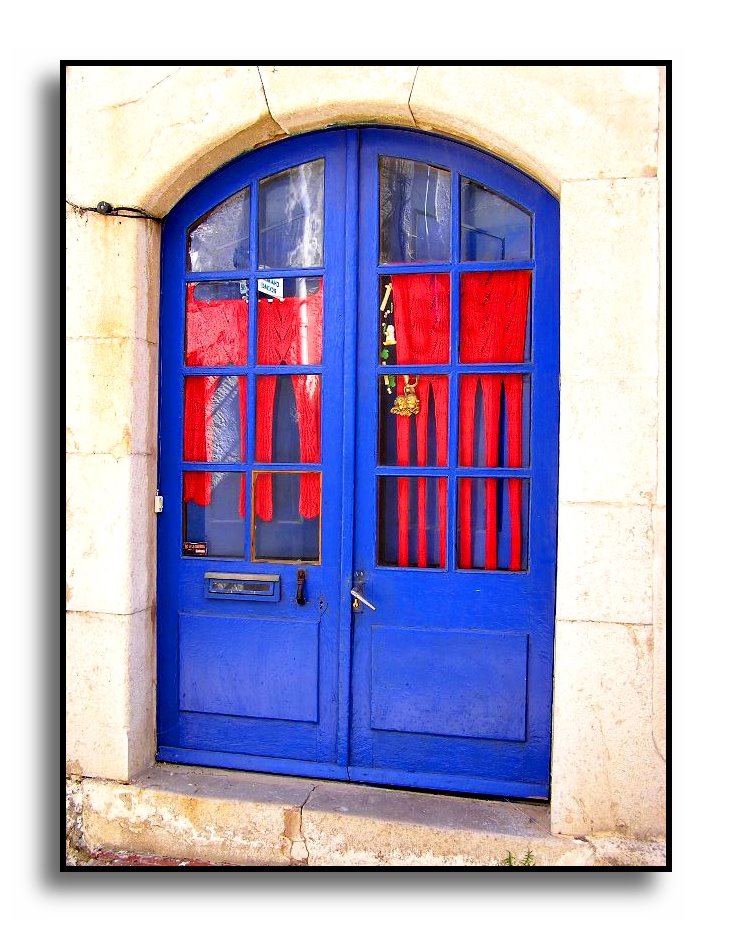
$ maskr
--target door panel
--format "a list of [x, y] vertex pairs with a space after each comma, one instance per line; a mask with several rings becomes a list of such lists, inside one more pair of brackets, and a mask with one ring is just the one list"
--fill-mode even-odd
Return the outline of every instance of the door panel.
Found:
[[534, 796], [548, 795], [556, 517], [557, 416], [557, 204], [548, 194], [509, 167], [446, 141], [431, 140], [427, 162], [422, 140], [407, 132], [364, 131], [361, 139], [357, 441], [354, 569], [374, 610], [361, 605], [354, 613], [351, 758], [352, 777], [378, 782]]
[[379, 730], [458, 737], [487, 738], [521, 741], [525, 740], [527, 636], [460, 629], [452, 631], [378, 626], [372, 625], [371, 664], [372, 695], [370, 727]]
[[[343, 363], [344, 219], [337, 205], [345, 200], [345, 132], [336, 132], [284, 145], [233, 163], [195, 189], [173, 211], [165, 223], [161, 327], [160, 488], [165, 504], [159, 525], [159, 759], [346, 776], [345, 760], [338, 761], [338, 682], [341, 632], [341, 503], [343, 495]], [[338, 413], [324, 420], [322, 411]]]
[[240, 619], [202, 615], [180, 614], [181, 681], [180, 706], [182, 711], [243, 716], [253, 718], [311, 722], [318, 721], [318, 624], [313, 622], [289, 622], [278, 620], [274, 637], [271, 619], [247, 618], [247, 625], [241, 625]]
[[275, 144], [233, 162], [189, 193], [166, 219], [163, 240], [159, 486], [165, 502], [158, 533], [158, 725], [161, 760], [451, 790], [543, 797], [548, 794], [556, 535], [558, 391], [558, 209], [553, 197], [516, 170], [471, 148], [412, 131], [368, 129], [321, 132]]

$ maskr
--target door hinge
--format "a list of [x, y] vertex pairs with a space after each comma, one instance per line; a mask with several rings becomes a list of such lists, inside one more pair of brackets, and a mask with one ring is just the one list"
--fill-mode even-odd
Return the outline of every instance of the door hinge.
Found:
[[158, 514], [162, 513], [164, 503], [162, 495], [156, 493], [154, 500], [154, 513]]

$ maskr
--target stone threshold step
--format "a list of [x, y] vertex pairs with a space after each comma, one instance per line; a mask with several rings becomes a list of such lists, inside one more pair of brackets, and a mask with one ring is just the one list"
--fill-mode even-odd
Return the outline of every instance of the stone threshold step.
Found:
[[497, 867], [510, 853], [518, 862], [530, 851], [537, 866], [662, 866], [665, 862], [665, 845], [610, 837], [581, 839], [550, 834], [548, 805], [468, 798], [347, 783], [165, 764], [157, 765], [130, 784], [91, 778], [70, 784], [70, 805], [78, 847], [87, 852], [125, 852], [137, 855], [220, 865], [330, 867]]

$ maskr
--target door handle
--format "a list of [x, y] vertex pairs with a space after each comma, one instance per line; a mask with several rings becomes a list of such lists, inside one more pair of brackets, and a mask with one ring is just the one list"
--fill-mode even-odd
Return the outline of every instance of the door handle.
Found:
[[362, 570], [358, 570], [355, 574], [353, 587], [350, 592], [353, 599], [352, 608], [354, 612], [359, 613], [363, 612], [362, 605], [366, 606], [371, 610], [376, 611], [376, 606], [366, 599], [363, 593], [365, 578], [365, 574]]
[[296, 602], [300, 607], [306, 604], [307, 600], [304, 595], [304, 588], [306, 576], [305, 570], [299, 569], [297, 572], [297, 581]]
[[360, 570], [355, 573], [354, 585], [349, 594], [353, 597], [352, 607], [353, 611], [359, 613], [363, 610], [361, 606], [364, 605], [375, 612], [377, 607], [364, 597], [363, 592], [365, 576], [364, 572]]
[[353, 609], [359, 611], [360, 607], [359, 602], [376, 612], [376, 607], [371, 602], [366, 599], [358, 589], [354, 587], [351, 589], [350, 593], [354, 600], [353, 605]]

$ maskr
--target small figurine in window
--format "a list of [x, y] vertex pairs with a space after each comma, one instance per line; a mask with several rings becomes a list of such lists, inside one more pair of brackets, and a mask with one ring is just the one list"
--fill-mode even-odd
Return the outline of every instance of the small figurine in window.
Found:
[[418, 380], [418, 375], [413, 383], [409, 382], [410, 377], [407, 374], [404, 378], [404, 393], [396, 397], [394, 405], [389, 412], [402, 416], [409, 416], [418, 414], [420, 410], [420, 402], [415, 392], [415, 388]]

